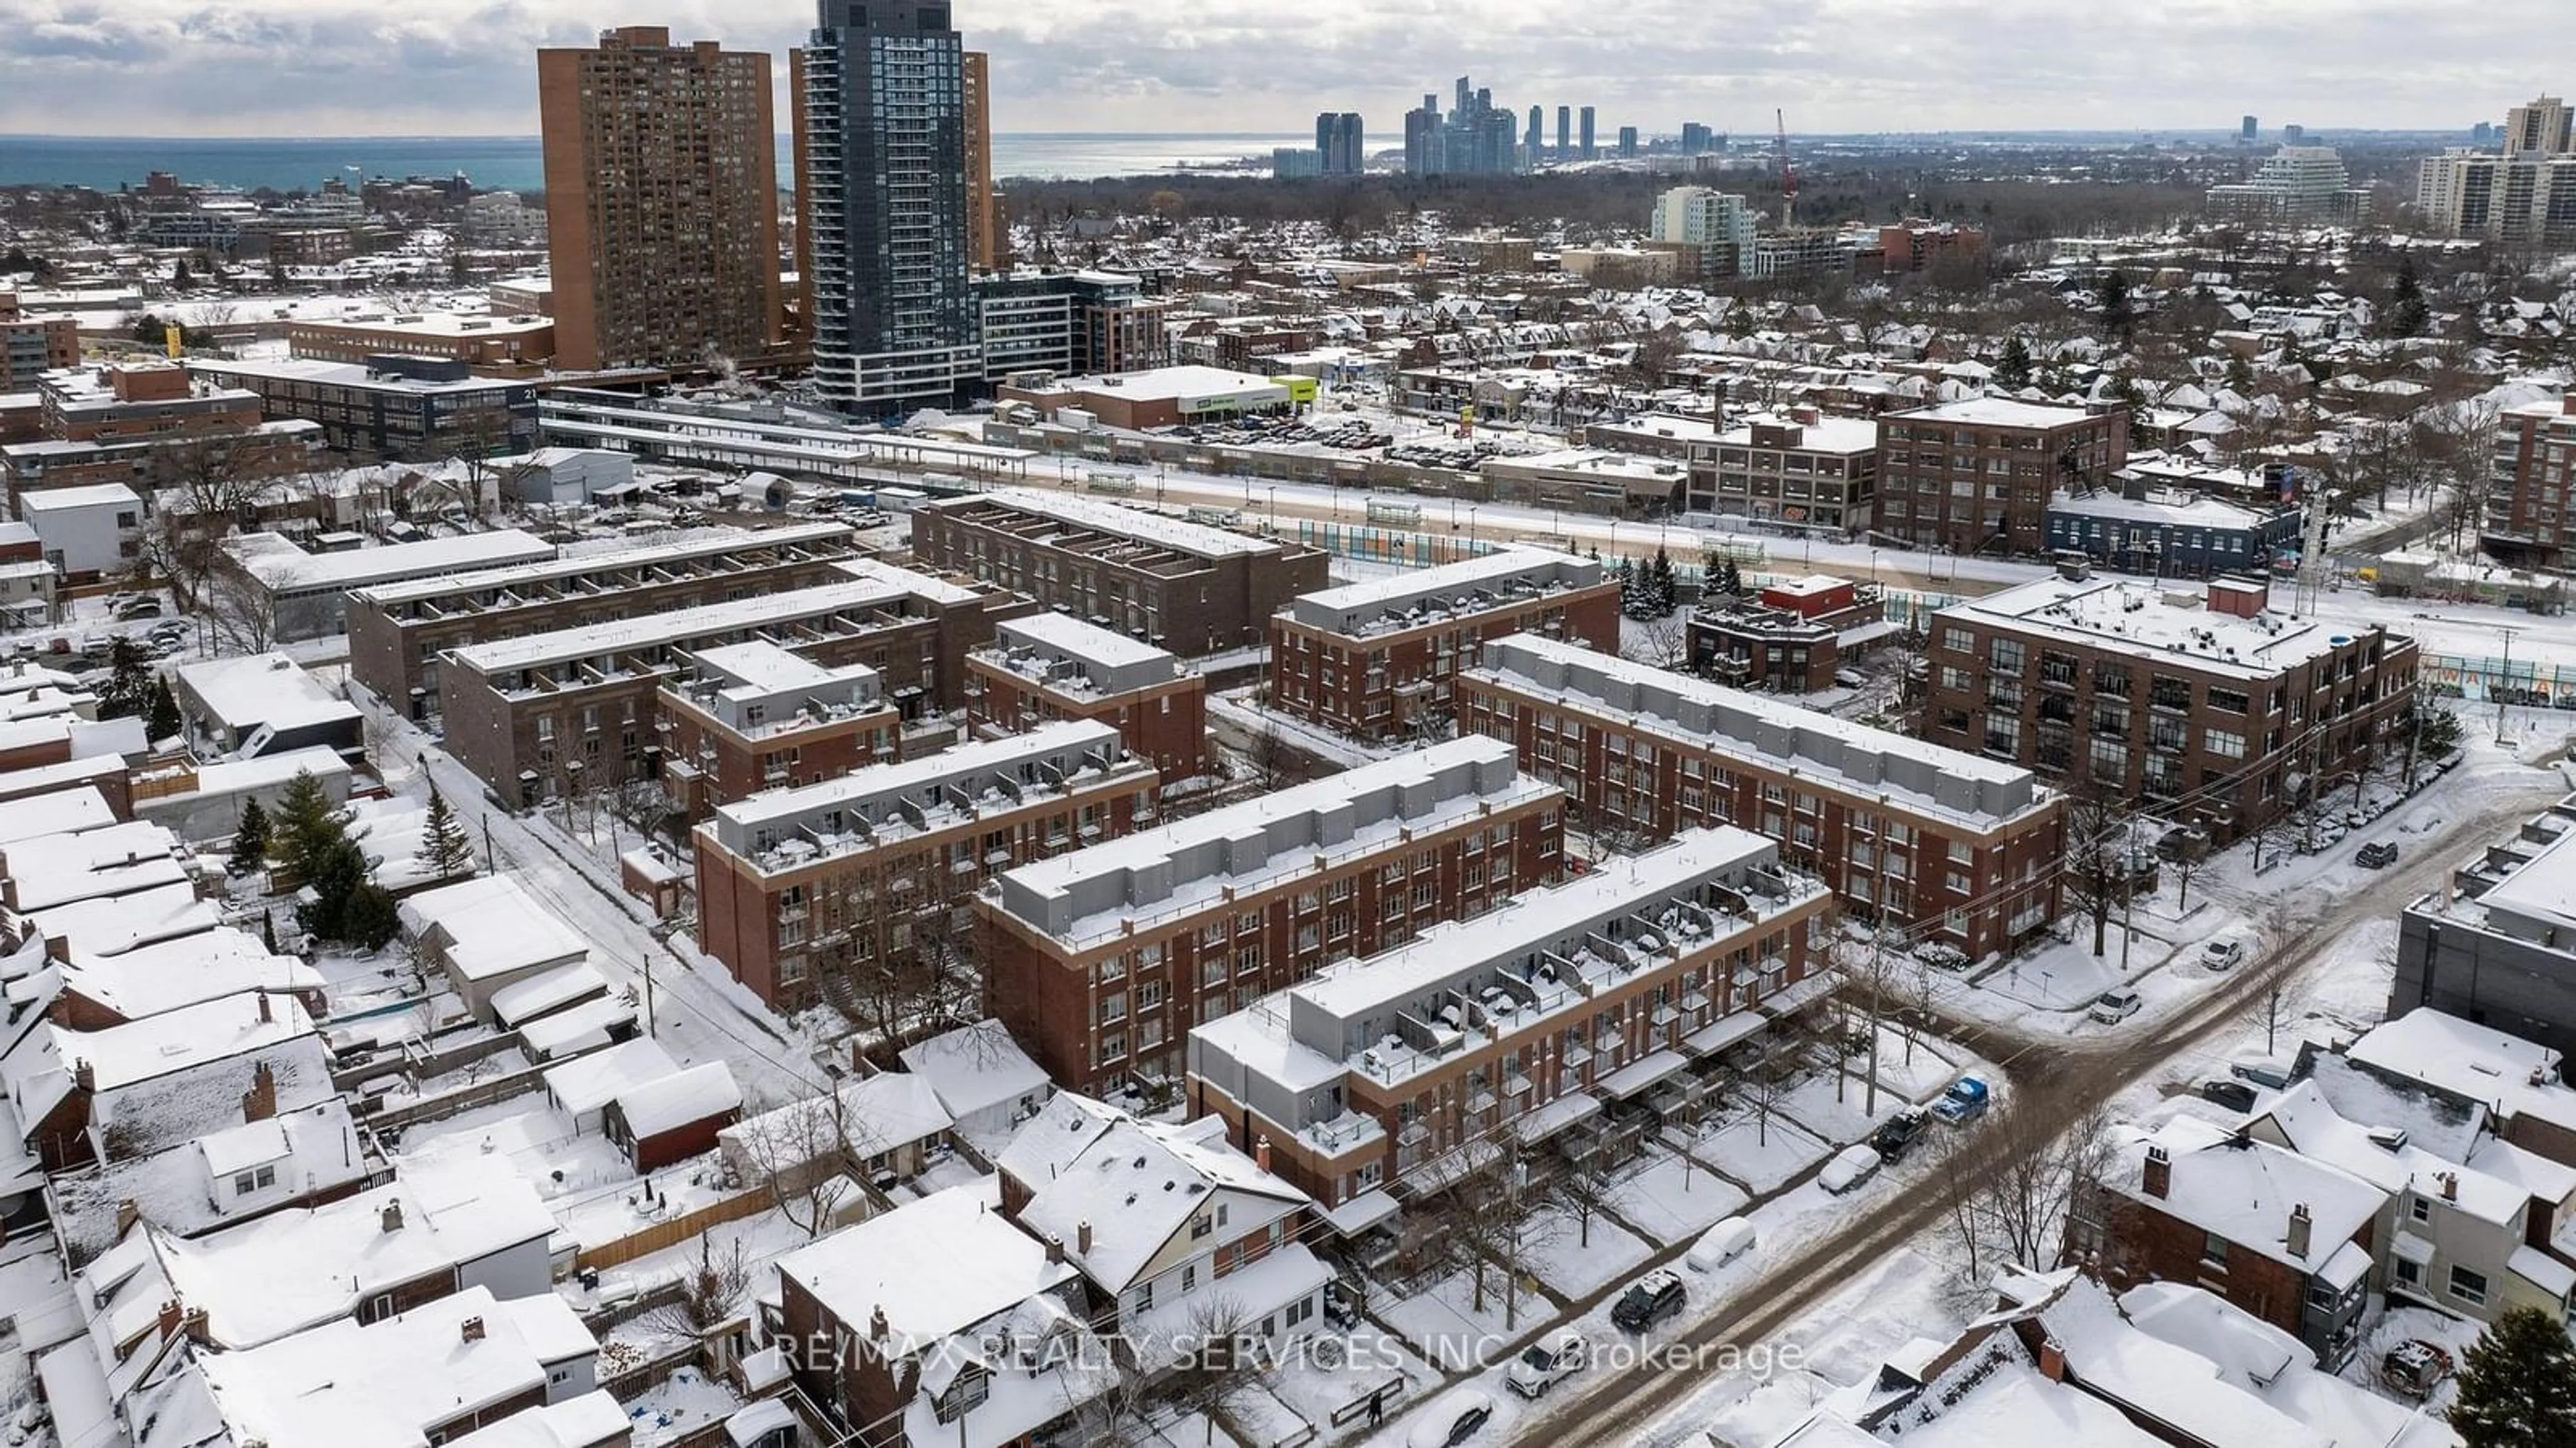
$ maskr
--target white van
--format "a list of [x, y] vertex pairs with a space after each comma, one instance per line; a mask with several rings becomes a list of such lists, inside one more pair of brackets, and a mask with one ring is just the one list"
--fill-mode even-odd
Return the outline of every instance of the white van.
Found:
[[1692, 1271], [1715, 1272], [1756, 1246], [1757, 1235], [1754, 1225], [1744, 1216], [1731, 1216], [1719, 1222], [1702, 1235], [1685, 1256], [1685, 1263]]

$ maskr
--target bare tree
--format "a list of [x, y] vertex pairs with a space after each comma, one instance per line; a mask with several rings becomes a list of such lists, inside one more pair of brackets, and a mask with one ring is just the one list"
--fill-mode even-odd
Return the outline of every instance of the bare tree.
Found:
[[2187, 829], [2174, 836], [2174, 841], [2166, 867], [2174, 874], [2177, 884], [2177, 912], [2188, 913], [2188, 893], [2193, 880], [2207, 864], [2211, 854], [2209, 839], [2206, 834], [2196, 829]]
[[1264, 1345], [1256, 1331], [1257, 1316], [1238, 1299], [1229, 1294], [1213, 1293], [1190, 1305], [1185, 1328], [1166, 1363], [1151, 1381], [1150, 1401], [1177, 1415], [1199, 1415], [1207, 1422], [1209, 1442], [1213, 1440], [1215, 1418], [1260, 1380], [1264, 1372]]
[[844, 1090], [833, 1090], [795, 1100], [741, 1121], [728, 1132], [728, 1144], [739, 1148], [759, 1186], [766, 1190], [784, 1219], [811, 1239], [825, 1234], [851, 1189], [848, 1180], [864, 1170], [866, 1160], [890, 1147], [875, 1127], [854, 1111]]
[[1541, 1210], [1541, 1194], [1530, 1188], [1530, 1154], [1514, 1132], [1505, 1131], [1458, 1149], [1484, 1159], [1459, 1165], [1459, 1171], [1439, 1195], [1443, 1246], [1473, 1274], [1472, 1312], [1485, 1311], [1488, 1271], [1500, 1274], [1506, 1330], [1516, 1327], [1520, 1269], [1528, 1253], [1551, 1237], [1555, 1225]]
[[1767, 1126], [1788, 1093], [1785, 1066], [1776, 1059], [1767, 1043], [1743, 1074], [1741, 1097], [1753, 1115], [1757, 1128], [1757, 1146], [1767, 1146]]
[[751, 1274], [740, 1237], [734, 1237], [726, 1254], [716, 1253], [711, 1234], [700, 1236], [701, 1260], [681, 1281], [678, 1300], [649, 1312], [645, 1321], [674, 1336], [698, 1339], [736, 1315], [750, 1284]]
[[2130, 833], [2131, 805], [2119, 794], [2119, 786], [2084, 769], [2071, 776], [2064, 816], [2065, 862], [2061, 876], [2073, 904], [2091, 918], [2092, 952], [2098, 958], [2106, 954], [2108, 921], [2124, 904], [2133, 879]]
[[[1865, 1021], [1869, 1036], [1866, 1052], [1864, 1115], [1874, 1118], [1879, 1088], [1877, 1073], [1881, 1028], [1891, 1001], [1899, 989], [1902, 956], [1889, 953], [1874, 927], [1867, 943], [1839, 937], [1832, 944], [1832, 964], [1844, 983], [1836, 998], [1856, 1006]], [[1838, 1059], [1848, 1056], [1847, 1042], [1838, 1042]]]
[[277, 623], [272, 594], [293, 582], [293, 570], [268, 580], [265, 586], [238, 567], [227, 563], [204, 580], [199, 596], [199, 609], [220, 652], [248, 654], [265, 653], [277, 640]]
[[1631, 636], [1620, 651], [1623, 658], [1657, 668], [1676, 669], [1687, 663], [1689, 652], [1687, 625], [1684, 615], [1678, 612], [1662, 617], [1631, 621], [1629, 632]]
[[1252, 728], [1245, 760], [1254, 781], [1263, 791], [1276, 790], [1286, 784], [1290, 765], [1290, 751], [1277, 725], [1265, 717]]
[[1980, 1276], [1989, 1263], [2010, 1262], [2042, 1269], [2057, 1262], [2070, 1208], [2109, 1169], [2116, 1150], [2108, 1116], [2099, 1108], [2066, 1122], [2041, 1102], [2025, 1097], [2002, 1104], [1976, 1132], [1941, 1132], [1936, 1138], [1933, 1177], [1949, 1206], [1944, 1218], [1947, 1232], [1966, 1257], [1969, 1276]]
[[1597, 1138], [1567, 1153], [1567, 1170], [1556, 1186], [1556, 1197], [1578, 1226], [1578, 1246], [1588, 1249], [1590, 1227], [1597, 1216], [1614, 1209], [1623, 1196], [1621, 1185], [1609, 1171], [1606, 1149]]

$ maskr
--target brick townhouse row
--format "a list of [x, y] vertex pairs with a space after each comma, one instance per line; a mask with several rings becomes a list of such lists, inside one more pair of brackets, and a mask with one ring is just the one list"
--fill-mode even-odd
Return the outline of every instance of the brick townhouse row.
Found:
[[1095, 497], [1007, 488], [929, 503], [912, 516], [912, 549], [927, 566], [969, 575], [1028, 594], [1042, 604], [1190, 658], [1260, 644], [1265, 620], [1292, 599], [1327, 586], [1326, 555], [1314, 547], [1191, 522]]
[[1206, 678], [1168, 651], [1066, 615], [1043, 613], [999, 622], [992, 646], [968, 655], [966, 690], [969, 729], [981, 734], [1019, 731], [1043, 722], [1068, 719], [1098, 720], [1116, 726], [1130, 749], [1154, 764], [1167, 783], [1201, 775], [1209, 760]]
[[1473, 666], [1484, 641], [1527, 632], [1573, 639], [1610, 652], [1618, 649], [1620, 629], [1619, 587], [1597, 560], [1533, 549], [1508, 549], [1417, 572], [1311, 593], [1296, 599], [1270, 620], [1269, 698], [1272, 707], [1288, 715], [1356, 738], [1377, 741], [1437, 734], [1452, 721], [1452, 684], [1460, 671]]
[[920, 963], [953, 967], [972, 943], [972, 896], [992, 877], [1013, 867], [1123, 834], [1156, 815], [1158, 777], [1150, 765], [1127, 753], [1116, 731], [1103, 723], [1067, 721], [999, 739], [969, 743], [922, 759], [873, 765], [834, 780], [762, 793], [718, 808], [693, 834], [701, 948], [772, 1006], [793, 1009], [819, 999], [861, 1008], [866, 984]]
[[786, 591], [840, 580], [830, 563], [856, 554], [849, 526], [829, 522], [794, 524], [755, 532], [713, 531], [680, 541], [350, 590], [345, 614], [352, 677], [382, 698], [424, 719], [439, 703], [438, 657], [447, 650]]
[[1461, 728], [1509, 742], [1532, 773], [1561, 783], [1595, 832], [1653, 841], [1693, 827], [1733, 823], [1776, 840], [1787, 864], [1820, 876], [1851, 912], [1944, 941], [1978, 957], [2012, 948], [2056, 918], [2060, 896], [2055, 866], [2063, 846], [2063, 802], [2026, 769], [1934, 746], [1785, 702], [1536, 636], [1519, 636], [1487, 645], [1482, 666], [1459, 676]]
[[1679, 1075], [1694, 1058], [1760, 1032], [1806, 994], [1799, 988], [1823, 958], [1833, 901], [1820, 883], [1781, 867], [1776, 844], [1737, 828], [1688, 831], [1667, 844], [1553, 888], [1526, 891], [1498, 911], [1435, 928], [1396, 948], [1347, 962], [1190, 1032], [1187, 1091], [1190, 1112], [1222, 1116], [1235, 1143], [1269, 1141], [1277, 1173], [1332, 1210], [1379, 1190], [1412, 1195], [1506, 1131], [1530, 1143], [1580, 1125], [1611, 1100], [1639, 1096]]
[[1484, 739], [1459, 739], [1005, 873], [975, 902], [989, 1007], [1059, 1084], [1097, 1092], [1128, 1076], [1177, 1080], [1187, 1031], [1314, 974], [1328, 960], [1375, 953], [1438, 923], [1481, 914], [1560, 874], [1564, 793], [1517, 770], [1509, 747]]
[[877, 674], [883, 694], [906, 720], [938, 713], [962, 704], [965, 654], [990, 642], [995, 622], [1034, 607], [1023, 598], [987, 587], [957, 583], [868, 558], [831, 563], [839, 582], [450, 649], [441, 659], [439, 686], [448, 749], [506, 799], [529, 803], [564, 792], [661, 778], [665, 749], [656, 732], [662, 684], [686, 670], [690, 656], [720, 646], [768, 641], [828, 670], [863, 663]]

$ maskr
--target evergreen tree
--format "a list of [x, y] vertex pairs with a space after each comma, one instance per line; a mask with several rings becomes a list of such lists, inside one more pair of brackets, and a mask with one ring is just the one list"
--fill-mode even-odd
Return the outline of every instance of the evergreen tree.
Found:
[[368, 883], [365, 855], [355, 843], [341, 838], [323, 853], [304, 883], [315, 897], [298, 907], [299, 923], [308, 936], [333, 940], [344, 939], [347, 908], [354, 895]]
[[2002, 352], [1993, 369], [1993, 380], [1999, 386], [2008, 390], [2017, 391], [2028, 386], [2032, 378], [2033, 360], [2027, 344], [2016, 334], [2008, 338]]
[[1731, 559], [1722, 559], [1717, 572], [1719, 591], [1730, 597], [1740, 597], [1742, 592], [1742, 578], [1737, 564]]
[[433, 786], [419, 860], [434, 878], [447, 879], [472, 874], [475, 868], [475, 857], [471, 840], [461, 821], [438, 791]]
[[173, 288], [183, 290], [193, 286], [193, 275], [186, 259], [182, 257], [175, 265], [171, 281]]
[[1641, 596], [1636, 570], [1631, 559], [1622, 556], [1614, 574], [1619, 587], [1620, 605], [1624, 615], [1633, 618], [1640, 616], [1639, 611]]
[[1649, 568], [1650, 584], [1650, 599], [1655, 617], [1668, 617], [1674, 612], [1676, 605], [1675, 583], [1672, 563], [1665, 549], [1660, 544]]
[[2101, 313], [2103, 331], [2106, 338], [2126, 339], [2134, 327], [2135, 315], [2129, 284], [2124, 274], [2116, 270], [2105, 270], [2097, 274], [2095, 290]]
[[345, 826], [319, 782], [309, 771], [299, 771], [280, 798], [270, 829], [270, 855], [292, 878], [303, 883], [312, 883], [325, 856], [345, 841]]
[[2240, 394], [2249, 394], [2256, 383], [2250, 365], [2242, 355], [2231, 352], [2225, 365], [2224, 379], [2226, 387]]
[[393, 896], [381, 886], [367, 882], [359, 884], [344, 904], [339, 922], [341, 939], [369, 951], [380, 949], [395, 937], [400, 927], [398, 908]]
[[2446, 1416], [2467, 1448], [2576, 1448], [2576, 1347], [2563, 1327], [2541, 1309], [2519, 1305], [2502, 1311], [2468, 1350], [2456, 1380], [2456, 1400]]
[[2402, 259], [2399, 271], [2393, 283], [2383, 319], [2384, 328], [2390, 336], [2402, 338], [2420, 335], [2429, 321], [2429, 311], [2423, 297], [2412, 260], [2410, 255]]
[[255, 798], [245, 805], [236, 830], [233, 850], [227, 870], [236, 875], [249, 873], [265, 863], [270, 845], [270, 823], [268, 814]]
[[117, 636], [111, 644], [109, 681], [97, 691], [100, 718], [116, 718], [143, 715], [150, 706], [155, 680], [149, 671], [148, 660], [140, 648], [129, 637]]
[[169, 738], [181, 733], [182, 723], [180, 713], [173, 694], [166, 679], [156, 677], [153, 682], [148, 708], [145, 712], [147, 736], [155, 741]]
[[265, 948], [272, 956], [281, 953], [276, 933], [273, 912], [263, 910], [261, 936]]

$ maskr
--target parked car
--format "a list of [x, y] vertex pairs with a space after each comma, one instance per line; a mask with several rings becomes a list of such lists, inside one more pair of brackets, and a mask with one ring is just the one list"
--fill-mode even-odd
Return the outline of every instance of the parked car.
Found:
[[129, 621], [162, 616], [164, 610], [159, 598], [148, 595], [143, 595], [123, 603], [116, 608], [114, 616], [120, 620]]
[[2398, 1394], [2421, 1401], [2452, 1371], [2452, 1360], [2447, 1350], [2438, 1344], [2420, 1339], [2411, 1339], [2400, 1343], [2388, 1350], [2379, 1366], [2382, 1383]]
[[2143, 1005], [2141, 994], [2132, 988], [2122, 987], [2103, 992], [2088, 1007], [2087, 1014], [2092, 1020], [2106, 1024], [2115, 1024], [2137, 1013]]
[[1685, 1255], [1685, 1265], [1693, 1271], [1710, 1272], [1718, 1270], [1753, 1248], [1757, 1240], [1756, 1228], [1748, 1218], [1731, 1215], [1708, 1229]]
[[1639, 1279], [1615, 1304], [1611, 1313], [1612, 1322], [1621, 1329], [1632, 1332], [1643, 1332], [1659, 1321], [1679, 1313], [1685, 1304], [1685, 1291], [1680, 1277], [1668, 1269], [1658, 1269]]
[[1820, 1172], [1818, 1182], [1827, 1192], [1839, 1195], [1855, 1190], [1876, 1174], [1884, 1163], [1874, 1146], [1862, 1142], [1846, 1148], [1835, 1156]]
[[1474, 1435], [1492, 1417], [1495, 1405], [1489, 1395], [1475, 1388], [1464, 1388], [1436, 1401], [1426, 1408], [1408, 1436], [1408, 1448], [1454, 1448]]
[[1964, 1076], [1952, 1084], [1930, 1108], [1930, 1115], [1952, 1125], [1963, 1124], [1982, 1114], [1991, 1102], [1988, 1085], [1978, 1077]]
[[1578, 1332], [1566, 1330], [1525, 1350], [1507, 1372], [1507, 1383], [1512, 1390], [1529, 1399], [1538, 1399], [1556, 1382], [1580, 1370], [1589, 1361], [1588, 1344]]
[[2236, 1112], [2244, 1113], [2252, 1111], [2257, 1098], [2255, 1089], [2244, 1081], [2212, 1079], [2202, 1083], [2198, 1091], [2203, 1099]]
[[2286, 1089], [2292, 1082], [2292, 1068], [2287, 1062], [2254, 1056], [2231, 1063], [2230, 1074], [2240, 1080], [2274, 1090]]
[[2227, 938], [2217, 938], [2205, 943], [2201, 956], [2203, 966], [2214, 971], [2223, 971], [2231, 969], [2242, 962], [2245, 952], [2243, 942]]
[[2362, 846], [2356, 856], [2356, 863], [2365, 868], [2374, 869], [2384, 868], [2397, 860], [2399, 853], [2396, 844], [2385, 842], [2371, 842]]
[[1900, 1160], [1923, 1129], [1926, 1120], [1920, 1111], [1900, 1110], [1872, 1132], [1869, 1142], [1884, 1162], [1892, 1164]]

